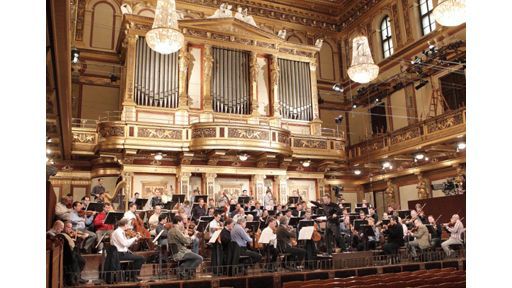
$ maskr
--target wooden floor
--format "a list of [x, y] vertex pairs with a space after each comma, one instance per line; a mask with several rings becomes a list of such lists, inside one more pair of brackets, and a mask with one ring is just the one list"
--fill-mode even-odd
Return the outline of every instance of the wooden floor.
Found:
[[[83, 285], [79, 287], [127, 287], [192, 288], [204, 288], [209, 287], [216, 288], [220, 287], [251, 288], [261, 287], [270, 288], [281, 288], [283, 283], [293, 281], [303, 281], [317, 279], [324, 279], [343, 278], [355, 276], [364, 276], [376, 274], [405, 272], [406, 271], [415, 271], [425, 269], [433, 269], [446, 268], [450, 267], [465, 271], [465, 259], [447, 259], [447, 260], [431, 262], [421, 262], [381, 266], [374, 266], [346, 269], [316, 270], [309, 270], [297, 272], [255, 273], [249, 271], [248, 275], [227, 277], [223, 276], [199, 275], [194, 280], [180, 281], [171, 279], [161, 280], [154, 279], [154, 276], [145, 276], [146, 281], [134, 283], [102, 284], [96, 282]], [[151, 264], [145, 264], [145, 270], [141, 271], [141, 276], [152, 270]], [[95, 257], [91, 255], [91, 258]]]

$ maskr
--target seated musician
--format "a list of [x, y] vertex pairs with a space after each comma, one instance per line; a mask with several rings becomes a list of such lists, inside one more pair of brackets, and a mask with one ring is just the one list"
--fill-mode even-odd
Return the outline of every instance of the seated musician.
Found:
[[128, 209], [124, 214], [123, 218], [127, 219], [129, 228], [132, 229], [133, 227], [133, 220], [137, 218], [136, 217], [135, 213], [137, 209], [137, 205], [134, 203], [129, 203], [128, 208]]
[[222, 228], [221, 217], [221, 213], [220, 213], [217, 211], [213, 213], [213, 215], [214, 219], [208, 224], [210, 231], [211, 235], [212, 234], [217, 230]]
[[233, 219], [229, 218], [228, 218], [225, 220], [224, 227], [221, 232], [220, 236], [221, 242], [223, 249], [223, 251], [228, 251], [228, 246], [231, 241], [231, 233], [234, 223]]
[[[162, 206], [164, 204], [162, 198], [162, 192], [156, 189], [155, 194], [151, 199], [150, 204], [153, 209], [156, 205], [158, 205]], [[158, 216], [157, 217], [158, 219]]]
[[76, 240], [85, 240], [90, 235], [73, 230], [73, 225], [71, 221], [65, 221], [63, 230], [56, 237], [63, 237], [69, 248], [69, 250], [64, 250], [64, 258], [63, 264], [67, 272], [64, 276], [64, 282], [69, 285], [77, 284], [76, 282], [82, 283], [82, 284], [87, 282], [86, 280], [82, 279], [80, 275], [83, 270], [85, 266], [86, 261], [80, 254], [76, 245]]
[[84, 252], [90, 253], [92, 246], [97, 238], [95, 233], [91, 231], [87, 230], [86, 226], [92, 224], [93, 219], [96, 212], [95, 212], [89, 217], [84, 216], [80, 216], [79, 213], [82, 209], [82, 203], [76, 200], [73, 204], [73, 209], [70, 215], [70, 220], [73, 225], [73, 229], [77, 230], [84, 233], [88, 234], [89, 236], [83, 243], [82, 248]]
[[177, 248], [177, 251], [173, 251], [173, 259], [176, 261], [181, 261], [179, 268], [179, 276], [186, 279], [191, 277], [194, 273], [196, 269], [203, 261], [203, 257], [197, 254], [186, 248], [186, 245], [192, 244], [192, 239], [186, 233], [182, 233], [183, 230], [179, 227], [183, 227], [184, 223], [181, 216], [175, 216], [173, 220], [172, 219], [173, 226], [168, 233], [167, 240], [169, 245], [176, 244]]
[[246, 212], [247, 211], [252, 211], [252, 208], [255, 207], [255, 202], [256, 204], [255, 200], [251, 199], [248, 203], [249, 204], [246, 204], [244, 208]]
[[296, 234], [290, 231], [291, 227], [286, 224], [288, 220], [284, 215], [279, 220], [279, 226], [276, 231], [277, 239], [278, 250], [279, 250], [283, 253], [290, 253], [297, 263], [302, 262], [306, 254], [306, 250], [302, 249], [303, 248], [292, 247], [291, 238], [297, 238]]
[[217, 201], [217, 207], [225, 207], [225, 206], [230, 204], [230, 200], [226, 193], [226, 191], [223, 191], [222, 194]]
[[434, 247], [440, 247], [441, 243], [442, 227], [442, 225], [441, 224], [437, 224], [436, 221], [432, 215], [429, 215], [428, 217], [428, 221], [431, 226], [432, 224], [433, 231], [431, 234], [431, 246]]
[[353, 242], [353, 229], [352, 225], [350, 221], [350, 217], [348, 215], [343, 217], [343, 222], [340, 223], [339, 229], [341, 238], [343, 238], [345, 243], [349, 243], [349, 246], [353, 246], [351, 245]]
[[245, 230], [246, 226], [246, 219], [241, 217], [236, 221], [236, 223], [231, 231], [231, 240], [237, 243], [241, 249], [240, 254], [242, 256], [249, 256], [251, 265], [258, 262], [261, 260], [261, 256], [259, 253], [248, 250], [247, 245], [253, 242], [252, 238], [249, 236]]
[[286, 225], [288, 225], [290, 221], [290, 220], [292, 217], [292, 210], [290, 209], [288, 209], [284, 211], [283, 210], [284, 216], [282, 217], [286, 217]]
[[[113, 232], [114, 226], [111, 224], [106, 224], [104, 223], [107, 215], [112, 209], [112, 205], [108, 202], [104, 204], [102, 212], [98, 213], [94, 219], [93, 223], [95, 228], [97, 237], [98, 237], [98, 241], [105, 235], [109, 235]], [[99, 254], [102, 251], [103, 247], [103, 242], [98, 245]]]
[[[245, 212], [244, 208], [240, 208], [242, 207], [238, 208], [238, 210], [234, 210], [239, 212], [236, 213], [238, 214], [236, 214], [232, 217], [234, 222], [237, 223], [238, 223], [238, 220], [243, 219], [245, 220], [246, 218]], [[238, 207], [238, 205], [236, 206]]]
[[154, 208], [154, 212], [148, 220], [149, 228], [151, 235], [155, 235], [155, 229], [159, 222], [159, 217], [161, 214], [162, 210], [162, 206], [160, 205], [155, 205]]
[[87, 196], [83, 196], [81, 199], [81, 202], [83, 206], [83, 210], [85, 210], [89, 204], [90, 202], [90, 197], [86, 195]]
[[207, 214], [206, 206], [203, 198], [200, 198], [197, 206], [194, 206], [192, 209], [192, 218], [193, 220], [198, 221], [202, 216], [206, 216]]
[[403, 236], [404, 236], [403, 232], [403, 228], [398, 222], [398, 216], [392, 216], [388, 225], [384, 225], [384, 229], [383, 233], [388, 236], [387, 243], [384, 244], [383, 249], [384, 254], [388, 255], [391, 254], [396, 254], [399, 248], [399, 247], [403, 246], [404, 242]]
[[410, 213], [410, 219], [406, 220], [405, 219], [405, 223], [408, 227], [412, 227], [415, 225], [413, 224], [416, 219], [418, 219], [418, 214], [416, 210], [411, 210]]
[[135, 279], [133, 280], [140, 280], [138, 277], [142, 266], [146, 259], [142, 256], [133, 254], [129, 249], [139, 238], [141, 236], [138, 236], [128, 239], [125, 233], [126, 230], [130, 229], [128, 224], [130, 220], [123, 218], [118, 223], [118, 228], [113, 231], [111, 235], [110, 240], [111, 245], [115, 246], [117, 250], [120, 261], [128, 260], [133, 261], [133, 269], [134, 273], [132, 274]]
[[372, 207], [369, 208], [369, 212], [368, 216], [373, 218], [376, 223], [378, 220], [378, 216], [376, 212], [375, 214], [375, 209]]
[[450, 232], [450, 236], [448, 240], [444, 241], [441, 245], [447, 256], [450, 257], [453, 252], [450, 248], [449, 245], [456, 244], [463, 244], [461, 234], [465, 231], [463, 223], [461, 222], [458, 214], [454, 214], [451, 218], [449, 223], [446, 223], [443, 225], [448, 232]]
[[190, 234], [192, 230], [191, 226], [195, 225], [194, 224], [187, 216], [187, 215], [179, 213], [182, 219], [183, 225], [179, 225], [178, 227], [184, 235], [189, 235], [192, 241], [191, 248], [192, 252], [196, 253], [197, 255], [199, 252], [199, 238], [196, 237], [195, 233], [191, 235]]
[[69, 208], [72, 204], [72, 196], [68, 195], [67, 196], [63, 196], [60, 202], [56, 204], [55, 210], [55, 214], [57, 218], [63, 221], [67, 221], [70, 220], [70, 215], [72, 210], [73, 209]]
[[261, 217], [263, 212], [262, 208], [261, 207], [261, 203], [259, 202], [255, 202], [255, 207], [253, 211], [256, 211], [256, 215], [257, 217]]
[[372, 227], [372, 228], [374, 235], [366, 235], [366, 231], [365, 230], [361, 231], [361, 237], [364, 241], [359, 242], [357, 248], [358, 251], [369, 250], [376, 249], [377, 243], [378, 242], [380, 237], [380, 233], [375, 224], [375, 220], [371, 217], [367, 217], [366, 219], [368, 222], [368, 226]]
[[213, 208], [217, 207], [215, 205], [215, 200], [212, 198], [210, 198], [208, 202], [208, 209]]
[[423, 250], [430, 247], [429, 232], [427, 228], [422, 222], [419, 218], [414, 221], [414, 223], [415, 227], [407, 233], [415, 238], [415, 240], [411, 241], [408, 242], [407, 246], [412, 256], [415, 258], [417, 257], [417, 253], [416, 248], [418, 247]]
[[211, 207], [207, 208], [207, 215], [205, 216], [213, 217], [214, 215], [215, 209], [214, 207]]
[[46, 232], [47, 235], [53, 237], [54, 237], [58, 234], [59, 234], [63, 231], [64, 227], [64, 222], [63, 222], [60, 220], [56, 220], [53, 225], [51, 229]]
[[270, 217], [269, 216], [268, 210], [263, 210], [261, 216], [259, 218], [260, 224], [260, 228], [265, 228], [267, 225], [267, 221]]
[[260, 239], [264, 238], [265, 239], [270, 239], [269, 243], [265, 247], [267, 254], [270, 258], [266, 260], [269, 264], [266, 268], [267, 271], [274, 271], [276, 267], [271, 263], [276, 263], [278, 255], [276, 230], [277, 228], [277, 220], [273, 218], [269, 218], [267, 227], [262, 230], [260, 237]]
[[136, 202], [136, 199], [140, 199], [140, 194], [139, 192], [135, 192], [134, 195], [135, 196], [131, 198], [129, 202], [134, 203]]
[[[156, 236], [160, 235], [157, 241], [159, 246], [168, 246], [167, 238], [168, 236], [168, 231], [166, 227], [168, 227], [167, 222], [168, 224], [168, 216], [165, 214], [160, 214], [158, 218], [159, 223], [158, 224], [155, 229], [155, 236]], [[163, 231], [161, 234], [159, 232]]]
[[301, 202], [299, 202], [298, 204], [297, 202], [296, 209], [292, 211], [292, 215], [295, 217], [299, 217], [303, 215], [304, 213], [303, 206]]

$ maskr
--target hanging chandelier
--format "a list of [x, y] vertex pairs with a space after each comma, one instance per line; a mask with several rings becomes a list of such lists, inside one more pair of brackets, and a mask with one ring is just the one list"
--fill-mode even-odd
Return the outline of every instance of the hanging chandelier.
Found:
[[446, 0], [441, 2], [437, 5], [433, 11], [433, 16], [436, 21], [440, 24], [444, 26], [457, 26], [461, 24], [466, 22], [466, 5], [465, 0]]
[[353, 39], [353, 50], [352, 63], [347, 72], [350, 78], [354, 81], [363, 84], [367, 83], [373, 80], [378, 76], [379, 70], [379, 66], [374, 63], [369, 46], [367, 36], [358, 36]]
[[151, 49], [162, 54], [170, 54], [179, 50], [184, 44], [184, 35], [179, 31], [178, 24], [178, 16], [176, 10], [176, 5], [175, 0], [158, 0], [152, 29], [146, 34], [146, 42]]

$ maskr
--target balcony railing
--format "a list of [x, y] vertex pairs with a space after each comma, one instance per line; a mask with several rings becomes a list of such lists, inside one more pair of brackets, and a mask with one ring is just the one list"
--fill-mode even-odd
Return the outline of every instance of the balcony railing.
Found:
[[465, 131], [466, 117], [466, 108], [463, 107], [423, 121], [385, 134], [374, 137], [360, 143], [350, 146], [348, 156], [352, 159], [383, 151], [389, 152], [392, 147], [398, 149], [416, 145], [423, 141], [429, 141], [442, 138], [450, 135]]

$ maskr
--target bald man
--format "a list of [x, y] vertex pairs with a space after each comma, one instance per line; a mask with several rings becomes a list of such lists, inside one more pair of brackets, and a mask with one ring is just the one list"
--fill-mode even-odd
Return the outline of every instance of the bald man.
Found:
[[461, 234], [465, 231], [463, 223], [461, 222], [458, 214], [454, 214], [451, 218], [450, 223], [448, 223], [444, 224], [444, 227], [450, 232], [450, 236], [448, 240], [444, 241], [441, 245], [447, 256], [450, 257], [454, 251], [449, 248], [449, 245], [456, 244], [463, 244]]

